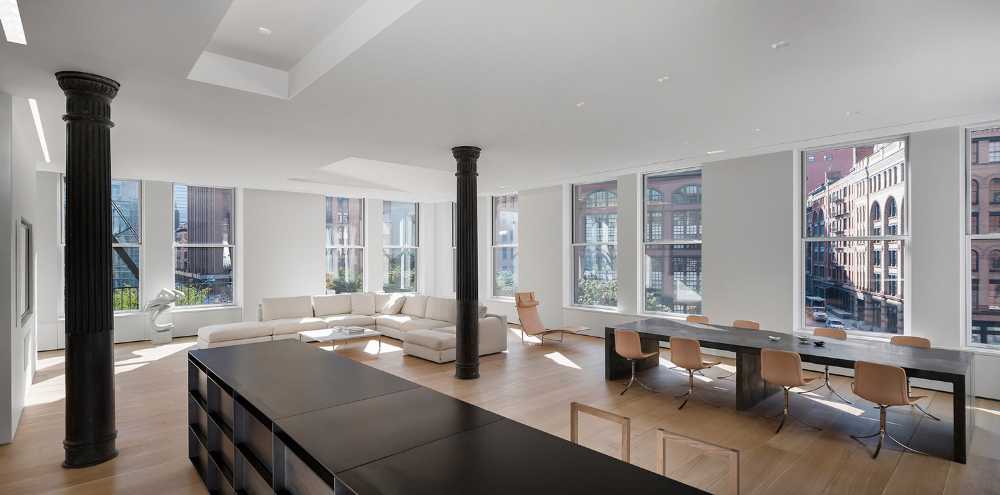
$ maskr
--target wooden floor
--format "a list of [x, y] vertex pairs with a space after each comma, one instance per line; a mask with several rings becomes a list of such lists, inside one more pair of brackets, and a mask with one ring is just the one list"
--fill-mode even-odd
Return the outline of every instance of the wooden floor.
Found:
[[[337, 352], [564, 438], [569, 437], [569, 402], [577, 401], [629, 416], [632, 420], [632, 463], [651, 470], [655, 460], [655, 429], [659, 427], [740, 450], [742, 493], [849, 494], [915, 494], [1000, 493], [1000, 402], [978, 400], [977, 427], [968, 464], [962, 465], [934, 457], [917, 456], [891, 448], [872, 461], [869, 448], [850, 439], [848, 434], [868, 433], [877, 427], [877, 411], [857, 401], [851, 406], [812, 397], [793, 397], [793, 412], [824, 428], [818, 433], [793, 424], [775, 436], [776, 423], [761, 416], [781, 411], [781, 398], [776, 395], [751, 412], [735, 412], [732, 380], [698, 380], [700, 398], [679, 411], [672, 395], [683, 392], [687, 376], [670, 368], [668, 352], [662, 352], [662, 366], [644, 374], [644, 379], [660, 393], [650, 393], [635, 387], [620, 397], [621, 383], [603, 380], [603, 340], [573, 335], [562, 344], [521, 344], [516, 330], [510, 330], [510, 352], [481, 358], [481, 379], [461, 382], [453, 378], [453, 367], [403, 356], [398, 342], [385, 338], [382, 355], [376, 355], [376, 343], [349, 344]], [[39, 369], [14, 443], [0, 448], [0, 494], [68, 493], [79, 494], [206, 494], [187, 457], [186, 412], [186, 351], [194, 346], [193, 340], [185, 339], [157, 348], [148, 343], [116, 345], [116, 379], [119, 458], [99, 466], [78, 470], [62, 470], [64, 423], [62, 352], [39, 353]], [[901, 408], [890, 415], [891, 432], [918, 445], [949, 441], [948, 428]], [[583, 444], [617, 457], [616, 426], [585, 417], [581, 422]], [[675, 478], [708, 489], [716, 488], [718, 473], [707, 460], [681, 469]], [[950, 394], [921, 391], [930, 395], [930, 410], [950, 421]], [[836, 377], [835, 387], [843, 394], [850, 390], [848, 380]], [[709, 376], [718, 376], [725, 371], [711, 370]]]

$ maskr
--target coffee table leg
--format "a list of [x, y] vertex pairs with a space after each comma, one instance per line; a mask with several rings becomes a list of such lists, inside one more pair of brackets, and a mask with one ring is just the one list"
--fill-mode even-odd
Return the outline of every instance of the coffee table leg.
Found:
[[378, 349], [377, 353], [379, 356], [381, 352], [382, 342], [382, 337], [380, 334], [378, 337]]

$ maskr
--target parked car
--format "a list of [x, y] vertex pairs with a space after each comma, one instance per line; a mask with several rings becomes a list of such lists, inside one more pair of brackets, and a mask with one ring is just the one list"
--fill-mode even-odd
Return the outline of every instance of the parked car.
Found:
[[816, 322], [826, 322], [828, 318], [828, 314], [822, 311], [817, 311], [813, 313], [813, 317]]
[[844, 323], [840, 320], [835, 318], [827, 318], [826, 323], [828, 327], [833, 328], [845, 328], [845, 327]]

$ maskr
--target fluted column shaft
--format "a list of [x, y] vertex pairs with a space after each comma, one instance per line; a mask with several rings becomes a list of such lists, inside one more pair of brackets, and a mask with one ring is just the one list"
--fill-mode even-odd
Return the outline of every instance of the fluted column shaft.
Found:
[[66, 97], [66, 163], [65, 332], [66, 336], [65, 365], [66, 406], [65, 467], [74, 468], [98, 464], [116, 456], [113, 334], [111, 185], [110, 120], [110, 105], [119, 88], [117, 81], [91, 74], [65, 71], [56, 73], [57, 80]]
[[481, 149], [470, 145], [452, 148], [453, 155], [457, 162], [456, 245], [456, 292], [458, 308], [456, 331], [456, 377], [462, 379], [473, 379], [479, 377], [479, 345], [477, 247], [477, 162]]

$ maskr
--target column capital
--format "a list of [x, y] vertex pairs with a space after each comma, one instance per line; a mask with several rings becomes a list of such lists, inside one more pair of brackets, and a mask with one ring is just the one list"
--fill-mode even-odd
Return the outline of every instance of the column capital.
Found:
[[55, 73], [55, 76], [61, 89], [69, 96], [70, 92], [104, 98], [110, 100], [116, 97], [120, 86], [118, 82], [112, 79], [106, 77], [88, 73], [75, 71], [60, 71]]
[[453, 157], [457, 160], [457, 171], [456, 175], [461, 175], [466, 174], [477, 175], [477, 161], [480, 155], [481, 148], [473, 146], [458, 146], [452, 148]]

